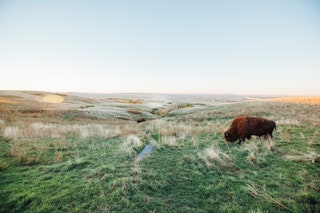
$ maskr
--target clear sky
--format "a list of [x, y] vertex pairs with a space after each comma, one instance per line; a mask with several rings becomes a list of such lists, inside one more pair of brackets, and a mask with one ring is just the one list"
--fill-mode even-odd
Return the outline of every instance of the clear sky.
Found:
[[256, 95], [320, 95], [320, 0], [145, 0], [0, 0], [0, 90], [34, 90], [64, 92], [147, 92], [170, 93], [226, 93]]

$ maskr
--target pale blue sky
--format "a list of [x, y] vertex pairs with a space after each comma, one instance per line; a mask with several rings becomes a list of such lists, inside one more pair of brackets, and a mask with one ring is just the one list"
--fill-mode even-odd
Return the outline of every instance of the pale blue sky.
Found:
[[111, 1], [79, 0], [0, 0], [0, 89], [56, 91], [61, 92], [138, 92], [183, 93], [229, 93], [255, 95], [320, 95], [320, 0], [213, 0], [209, 1], [195, 0], [115, 0]]

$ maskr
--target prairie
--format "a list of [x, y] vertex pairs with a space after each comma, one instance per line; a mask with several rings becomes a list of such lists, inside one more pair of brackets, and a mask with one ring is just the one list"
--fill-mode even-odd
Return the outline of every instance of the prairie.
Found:
[[[84, 94], [68, 93], [64, 94], [27, 91], [0, 91], [0, 212], [320, 212], [320, 106], [316, 98], [279, 99], [261, 98], [248, 98], [240, 96], [198, 95], [130, 94]], [[241, 144], [225, 142], [223, 134], [235, 116], [254, 116], [267, 118], [276, 121], [277, 127], [273, 139], [266, 140], [255, 137]], [[153, 149], [142, 159], [137, 160], [138, 154], [147, 146]], [[144, 118], [146, 122], [136, 123], [139, 118]]]

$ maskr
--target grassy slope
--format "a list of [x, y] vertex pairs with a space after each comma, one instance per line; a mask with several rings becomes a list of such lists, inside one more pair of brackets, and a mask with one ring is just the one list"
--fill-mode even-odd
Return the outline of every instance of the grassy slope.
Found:
[[[134, 147], [133, 152], [125, 153], [122, 148], [126, 136], [113, 138], [97, 137], [80, 138], [76, 135], [63, 138], [44, 138], [40, 139], [51, 144], [38, 161], [30, 164], [15, 158], [11, 155], [13, 141], [0, 138], [0, 212], [103, 212], [166, 212], [280, 212], [320, 212], [320, 187], [319, 144], [319, 130], [318, 117], [307, 119], [307, 115], [312, 118], [318, 107], [303, 105], [270, 105], [270, 103], [241, 103], [228, 106], [223, 106], [199, 113], [177, 117], [158, 123], [157, 121], [144, 124], [140, 127], [151, 132], [151, 136], [136, 133], [144, 145], [152, 141], [156, 147], [150, 156], [138, 163], [134, 161], [135, 156], [144, 146]], [[236, 144], [226, 145], [221, 131], [229, 125], [231, 118], [239, 114], [243, 115], [247, 114], [279, 119], [273, 146], [268, 149], [268, 142], [256, 139], [241, 145]], [[194, 131], [184, 127], [189, 125], [194, 129], [203, 129], [211, 125], [212, 131]], [[54, 145], [62, 140], [68, 142], [58, 150]], [[206, 150], [216, 153], [221, 160], [207, 154]], [[167, 143], [168, 136], [175, 138], [174, 143]], [[315, 153], [316, 157], [302, 156], [310, 152]], [[288, 156], [301, 157], [294, 160], [287, 160]], [[53, 120], [56, 122], [71, 123], [67, 120]], [[61, 153], [62, 158], [56, 159], [57, 154]], [[47, 122], [52, 122], [53, 117], [49, 117]], [[8, 127], [16, 121], [10, 120]], [[173, 128], [181, 124], [182, 128]], [[172, 127], [171, 132], [164, 131]]]

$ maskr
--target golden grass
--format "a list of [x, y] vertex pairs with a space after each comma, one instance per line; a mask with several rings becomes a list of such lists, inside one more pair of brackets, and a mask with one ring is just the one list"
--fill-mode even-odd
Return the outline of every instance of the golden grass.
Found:
[[287, 97], [283, 98], [277, 98], [267, 99], [269, 100], [277, 102], [294, 103], [312, 104], [315, 104], [320, 105], [320, 97]]
[[127, 112], [133, 114], [141, 115], [143, 113], [141, 111], [132, 109], [128, 109]]
[[64, 102], [64, 97], [57, 95], [45, 95], [43, 98], [44, 101], [48, 103], [60, 103]]
[[0, 99], [0, 103], [3, 103], [14, 104], [18, 102], [8, 100]]
[[120, 103], [133, 104], [141, 104], [142, 102], [142, 100], [138, 99], [133, 99], [117, 98], [107, 98], [104, 100], [108, 100], [115, 101]]

